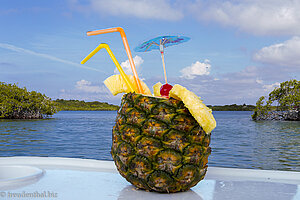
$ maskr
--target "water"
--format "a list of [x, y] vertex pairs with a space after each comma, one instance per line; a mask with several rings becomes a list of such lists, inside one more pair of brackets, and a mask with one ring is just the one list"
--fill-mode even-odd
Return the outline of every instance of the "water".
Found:
[[221, 111], [219, 112], [213, 112], [217, 122], [217, 127], [212, 134], [211, 146], [213, 151], [209, 160], [211, 166], [246, 168], [282, 170], [300, 171], [300, 122], [284, 121], [263, 121], [255, 122], [251, 120], [251, 116], [252, 112], [238, 111]]
[[[52, 156], [112, 160], [110, 153], [111, 139], [111, 130], [114, 124], [114, 120], [116, 115], [116, 111], [61, 111], [53, 116], [53, 118], [44, 120], [0, 120], [0, 156]], [[300, 122], [276, 121], [265, 121], [257, 122], [251, 121], [251, 112], [240, 111], [215, 111], [214, 115], [217, 121], [217, 128], [213, 131], [211, 145], [212, 149], [212, 153], [209, 159], [209, 166], [264, 169], [300, 171]]]

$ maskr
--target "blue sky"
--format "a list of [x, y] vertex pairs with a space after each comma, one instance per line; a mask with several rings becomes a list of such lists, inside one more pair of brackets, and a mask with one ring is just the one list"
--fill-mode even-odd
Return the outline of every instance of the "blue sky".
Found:
[[182, 35], [190, 37], [190, 41], [179, 45], [166, 48], [165, 55], [168, 79], [171, 84], [181, 84], [201, 97], [206, 104], [219, 105], [237, 103], [255, 104], [256, 100], [262, 95], [266, 95], [281, 82], [294, 78], [299, 80], [300, 70], [300, 15], [298, 11], [300, 7], [300, 1], [259, 0], [230, 1], [178, 0], [52, 0], [37, 1], [33, 0], [2, 0], [0, 10], [0, 81], [11, 83], [18, 83], [19, 86], [44, 93], [52, 98], [77, 99], [89, 101], [95, 100], [118, 104], [122, 95], [112, 96], [102, 82], [109, 76], [114, 74], [115, 67], [107, 53], [103, 49], [84, 65], [80, 65], [80, 61], [92, 50], [103, 42], [109, 44], [113, 52], [126, 71], [129, 69], [127, 58], [121, 39], [118, 33], [94, 36], [86, 36], [86, 31], [120, 26], [124, 28], [140, 75], [150, 88], [158, 81], [164, 81], [160, 55], [158, 51], [142, 53], [132, 51], [136, 46], [149, 39], [162, 35]]

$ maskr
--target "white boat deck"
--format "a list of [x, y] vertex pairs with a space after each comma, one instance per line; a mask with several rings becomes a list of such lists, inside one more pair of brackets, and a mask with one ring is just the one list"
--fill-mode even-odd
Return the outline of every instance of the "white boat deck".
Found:
[[152, 192], [148, 192], [136, 189], [122, 177], [118, 173], [112, 161], [103, 161], [87, 159], [64, 158], [50, 157], [2, 157], [0, 160], [0, 167], [11, 166], [33, 166], [43, 170], [42, 176], [37, 176], [29, 182], [22, 182], [18, 183], [18, 178], [14, 178], [13, 183], [6, 180], [0, 180], [0, 199], [39, 199], [88, 200], [99, 199], [110, 200], [124, 200], [128, 199], [133, 200], [137, 199], [142, 200], [163, 200], [168, 199], [177, 200], [181, 200], [185, 199], [190, 200], [253, 200], [300, 200], [300, 172], [242, 169], [209, 167], [206, 177], [190, 190], [185, 192], [170, 194], [163, 194]]

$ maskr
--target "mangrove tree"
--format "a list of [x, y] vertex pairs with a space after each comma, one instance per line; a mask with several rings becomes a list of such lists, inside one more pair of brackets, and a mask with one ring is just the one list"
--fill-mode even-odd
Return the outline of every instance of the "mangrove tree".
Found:
[[54, 104], [49, 97], [45, 95], [35, 91], [28, 91], [25, 87], [23, 88], [18, 87], [16, 84], [8, 84], [0, 81], [0, 118], [13, 119], [40, 119], [46, 116], [53, 115], [56, 111]]
[[282, 82], [279, 87], [275, 88], [267, 97], [263, 97], [265, 96], [260, 97], [256, 103], [256, 107], [252, 116], [253, 120], [287, 120], [300, 121], [300, 110], [299, 112], [300, 104], [300, 81], [293, 79], [293, 80]]

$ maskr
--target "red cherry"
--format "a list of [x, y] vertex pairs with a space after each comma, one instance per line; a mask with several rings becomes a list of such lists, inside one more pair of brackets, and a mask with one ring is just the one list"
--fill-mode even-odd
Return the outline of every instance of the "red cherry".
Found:
[[172, 88], [173, 86], [167, 83], [165, 84], [162, 86], [161, 85], [160, 92], [161, 96], [163, 97], [167, 97], [168, 99], [169, 95], [169, 92]]

